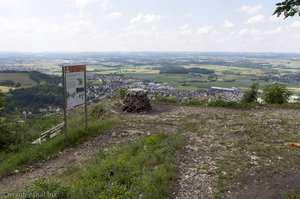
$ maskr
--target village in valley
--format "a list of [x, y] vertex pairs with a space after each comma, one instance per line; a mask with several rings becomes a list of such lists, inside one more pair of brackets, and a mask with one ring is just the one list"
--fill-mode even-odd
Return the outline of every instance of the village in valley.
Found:
[[[30, 73], [34, 71], [47, 75], [56, 79], [55, 87], [58, 89], [62, 87], [61, 81], [61, 67], [65, 65], [71, 65], [75, 63], [79, 63], [87, 65], [87, 76], [88, 80], [87, 89], [87, 97], [89, 103], [97, 102], [105, 97], [112, 98], [117, 97], [120, 89], [140, 88], [148, 90], [149, 99], [153, 100], [158, 96], [175, 99], [180, 103], [184, 103], [189, 100], [194, 99], [208, 101], [214, 100], [220, 97], [227, 101], [239, 102], [245, 92], [253, 82], [259, 82], [261, 87], [277, 82], [290, 88], [293, 93], [288, 102], [293, 103], [299, 101], [300, 82], [297, 68], [300, 62], [296, 54], [244, 54], [238, 53], [231, 55], [218, 53], [204, 54], [198, 53], [195, 54], [165, 53], [154, 55], [150, 53], [137, 54], [135, 58], [132, 53], [124, 54], [108, 54], [87, 53], [82, 55], [66, 54], [55, 55], [49, 54], [21, 54], [17, 56], [13, 56], [8, 53], [0, 55], [0, 71], [3, 72], [0, 78], [0, 85], [8, 91], [19, 92], [14, 89], [23, 88], [29, 89], [30, 85], [35, 85], [34, 80], [33, 83], [26, 85], [20, 83], [17, 85], [12, 82], [5, 79], [8, 73]], [[20, 109], [24, 116], [29, 116], [33, 114], [54, 114], [62, 111], [62, 107], [54, 103], [50, 103], [33, 111], [23, 106]], [[263, 103], [262, 98], [263, 94], [261, 89], [258, 103]]]

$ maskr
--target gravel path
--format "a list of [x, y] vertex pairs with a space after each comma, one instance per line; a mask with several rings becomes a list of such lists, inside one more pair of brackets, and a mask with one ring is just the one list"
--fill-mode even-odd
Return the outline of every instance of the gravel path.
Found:
[[214, 179], [213, 176], [208, 173], [207, 170], [201, 168], [208, 167], [213, 167], [214, 162], [209, 155], [205, 149], [203, 143], [200, 138], [193, 134], [189, 132], [185, 134], [186, 139], [185, 144], [182, 150], [177, 156], [177, 161], [179, 172], [179, 179], [173, 187], [171, 191], [170, 198], [175, 199], [185, 199], [183, 198], [196, 199], [202, 198], [208, 199], [213, 198], [213, 183]]

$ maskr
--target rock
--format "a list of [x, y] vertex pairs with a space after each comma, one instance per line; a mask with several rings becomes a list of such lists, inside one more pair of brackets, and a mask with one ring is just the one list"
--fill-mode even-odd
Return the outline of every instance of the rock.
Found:
[[137, 89], [129, 89], [123, 102], [122, 109], [125, 112], [137, 113], [149, 111], [152, 109], [150, 102], [150, 101], [147, 96], [148, 92], [147, 90], [141, 89], [135, 88]]

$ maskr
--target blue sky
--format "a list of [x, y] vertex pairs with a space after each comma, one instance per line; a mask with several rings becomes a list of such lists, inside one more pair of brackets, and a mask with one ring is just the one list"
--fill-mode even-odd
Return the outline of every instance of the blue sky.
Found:
[[225, 51], [248, 52], [300, 52], [300, 17], [296, 17], [285, 20], [272, 16], [276, 3], [281, 0], [267, 0], [263, 1], [251, 0], [209, 0], [115, 0], [0, 0], [0, 51], [29, 51], [33, 52], [48, 51], [171, 51]]

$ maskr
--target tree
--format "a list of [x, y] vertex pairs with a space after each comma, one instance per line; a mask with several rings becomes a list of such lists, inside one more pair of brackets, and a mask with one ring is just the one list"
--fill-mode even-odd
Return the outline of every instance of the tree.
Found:
[[11, 129], [9, 124], [2, 118], [0, 118], [0, 151], [7, 148], [9, 146], [14, 143], [15, 139], [14, 135], [11, 133]]
[[282, 2], [276, 4], [277, 7], [273, 15], [277, 15], [278, 17], [282, 14], [286, 17], [284, 18], [292, 17], [297, 14], [300, 16], [300, 0], [286, 0]]
[[258, 82], [254, 82], [251, 86], [249, 90], [245, 91], [244, 95], [241, 101], [243, 102], [241, 103], [252, 103], [257, 102], [258, 94], [259, 84]]
[[270, 85], [264, 87], [263, 92], [264, 90], [264, 101], [268, 104], [282, 104], [287, 102], [292, 93], [284, 86], [277, 83]]
[[0, 111], [3, 109], [5, 104], [4, 105], [4, 101], [3, 96], [4, 96], [1, 92], [0, 95]]

